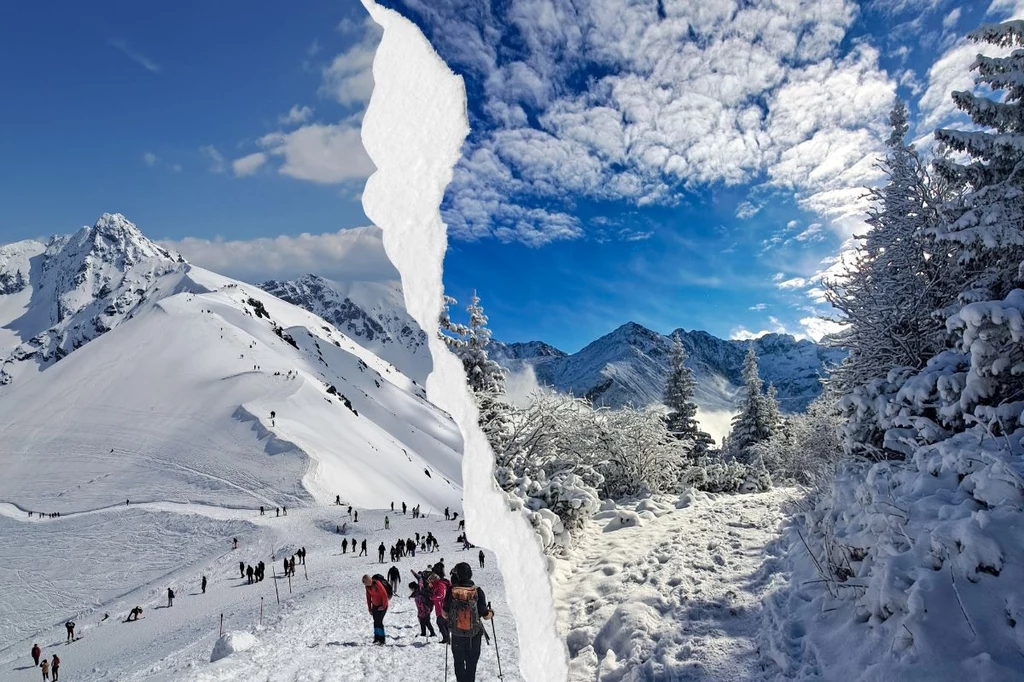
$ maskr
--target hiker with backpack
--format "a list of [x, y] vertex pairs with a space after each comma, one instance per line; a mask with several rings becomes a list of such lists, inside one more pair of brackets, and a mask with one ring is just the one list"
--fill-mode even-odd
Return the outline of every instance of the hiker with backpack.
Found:
[[167, 594], [168, 598], [168, 608], [172, 607], [175, 594], [171, 588], [168, 588]]
[[478, 555], [480, 568], [483, 569], [485, 565], [485, 556], [483, 550], [480, 550]]
[[493, 616], [483, 591], [472, 582], [472, 570], [469, 564], [462, 562], [455, 566], [452, 573], [453, 579], [452, 586], [444, 602], [444, 614], [450, 630], [450, 639], [457, 682], [474, 682], [484, 633], [483, 620], [490, 620]]
[[429, 589], [427, 585], [427, 572], [420, 573], [412, 571], [413, 576], [416, 578], [416, 582], [410, 583], [411, 593], [409, 597], [413, 599], [417, 609], [417, 617], [421, 630], [421, 636], [427, 637], [429, 632], [429, 637], [435, 637], [436, 633], [431, 622], [431, 612], [433, 605]]
[[373, 644], [383, 646], [386, 642], [383, 621], [389, 605], [389, 586], [381, 575], [372, 577], [365, 575], [361, 578], [365, 588], [368, 610], [372, 617], [374, 634]]
[[74, 621], [67, 621], [65, 625], [67, 633], [67, 637], [66, 641], [74, 641], [75, 637], [74, 633], [75, 625]]

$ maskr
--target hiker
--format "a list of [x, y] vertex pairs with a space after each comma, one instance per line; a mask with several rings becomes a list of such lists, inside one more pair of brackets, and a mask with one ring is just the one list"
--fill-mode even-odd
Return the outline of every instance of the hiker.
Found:
[[295, 574], [296, 558], [294, 554], [291, 558], [290, 563], [290, 567], [291, 573], [294, 577]]
[[421, 586], [421, 581], [408, 583], [411, 591], [410, 598], [413, 599], [417, 610], [417, 617], [420, 627], [420, 636], [427, 637], [429, 628], [429, 637], [435, 637], [436, 633], [430, 620], [430, 616], [432, 604], [426, 592], [425, 586]]
[[460, 531], [465, 529], [465, 521], [464, 519], [459, 521], [458, 528]]
[[392, 589], [392, 593], [398, 592], [400, 577], [400, 571], [396, 566], [392, 565], [387, 574], [387, 580], [391, 585]]
[[479, 565], [481, 569], [484, 568], [485, 564], [485, 556], [483, 550], [480, 550], [478, 555], [479, 561]]
[[432, 571], [442, 578], [446, 577], [444, 562], [443, 558], [432, 566]]
[[49, 680], [49, 663], [47, 659], [43, 659], [40, 665], [42, 673], [43, 680]]
[[284, 577], [288, 578], [289, 574], [289, 564], [288, 559], [286, 556], [283, 560], [284, 572]]
[[303, 546], [300, 551], [301, 552], [300, 556], [302, 564], [305, 565], [306, 551], [306, 550]]
[[66, 641], [72, 641], [75, 639], [74, 635], [75, 623], [72, 621], [68, 621], [65, 625], [67, 632], [67, 637]]
[[235, 550], [236, 550], [238, 545], [238, 541], [237, 538], [233, 538], [233, 544], [232, 549]]
[[450, 520], [450, 512], [448, 507], [446, 507], [445, 510], [445, 518], [446, 520]]
[[347, 512], [349, 516], [352, 516], [352, 508], [351, 504], [348, 508]]
[[348, 539], [344, 537], [342, 544], [343, 550], [343, 554], [347, 554], [348, 543]]
[[444, 605], [444, 612], [450, 628], [451, 645], [457, 682], [474, 682], [477, 663], [479, 659], [484, 628], [482, 620], [489, 620], [494, 617], [482, 589], [473, 584], [471, 566], [462, 561], [453, 568], [453, 583]]
[[142, 607], [136, 606], [130, 612], [126, 622], [133, 621], [137, 621], [141, 615], [143, 611]]
[[265, 576], [265, 563], [261, 560], [258, 564], [256, 568], [257, 580], [262, 581]]
[[378, 548], [378, 557], [379, 563], [384, 563], [384, 556], [386, 548], [384, 543], [382, 541]]
[[282, 514], [285, 516], [287, 516], [287, 508], [284, 506], [282, 506]]
[[265, 510], [264, 506], [261, 505], [260, 508], [260, 516], [265, 515]]
[[207, 579], [205, 575], [203, 575], [201, 581], [201, 590], [202, 594], [205, 594], [207, 583]]
[[394, 511], [394, 504], [393, 500], [390, 504], [390, 508], [393, 513]]
[[385, 530], [389, 530], [390, 527], [390, 523], [389, 518], [386, 514], [384, 521], [385, 525]]
[[246, 567], [247, 584], [253, 584], [254, 571], [253, 567], [250, 565]]
[[402, 505], [402, 511], [403, 515], [407, 513], [407, 506], [405, 502], [403, 500]]
[[440, 643], [447, 644], [450, 642], [449, 631], [449, 626], [444, 614], [444, 602], [447, 596], [450, 582], [433, 571], [427, 575], [427, 585], [437, 621], [438, 629], [441, 636]]
[[341, 526], [341, 530], [340, 531], [342, 535], [346, 534], [347, 530], [347, 522], [343, 522]]
[[245, 578], [245, 565], [243, 561], [240, 561], [239, 564], [240, 572], [240, 576], [241, 578]]
[[38, 644], [34, 644], [31, 650], [31, 654], [33, 658], [34, 662], [34, 666], [38, 667], [41, 654], [41, 650]]
[[363, 575], [362, 580], [365, 587], [368, 610], [373, 618], [374, 639], [373, 643], [377, 645], [384, 645], [386, 641], [383, 621], [389, 605], [387, 591], [382, 581], [372, 579], [367, 575]]
[[453, 512], [452, 515], [452, 520], [457, 520], [458, 516], [458, 514], [457, 512]]
[[54, 653], [51, 664], [52, 678], [53, 682], [57, 682], [58, 680], [60, 661], [59, 657]]
[[368, 555], [367, 554], [367, 543], [366, 539], [363, 539], [361, 545], [361, 551], [359, 555], [360, 556]]
[[406, 552], [415, 558], [415, 553], [416, 545], [414, 541], [410, 538], [405, 543], [406, 548]]
[[340, 496], [341, 495], [336, 495], [336, 505], [339, 506], [341, 505]]
[[172, 589], [170, 588], [169, 587], [167, 592], [168, 598], [168, 608], [172, 607], [173, 605], [174, 593]]
[[354, 513], [354, 522], [358, 522], [358, 511], [357, 509]]

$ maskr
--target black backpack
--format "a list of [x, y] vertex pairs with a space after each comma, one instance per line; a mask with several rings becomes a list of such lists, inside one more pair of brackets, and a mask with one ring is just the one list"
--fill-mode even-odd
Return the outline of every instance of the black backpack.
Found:
[[383, 576], [379, 574], [372, 575], [372, 580], [378, 581], [382, 583], [386, 591], [388, 597], [390, 600], [393, 596], [393, 589], [389, 581]]

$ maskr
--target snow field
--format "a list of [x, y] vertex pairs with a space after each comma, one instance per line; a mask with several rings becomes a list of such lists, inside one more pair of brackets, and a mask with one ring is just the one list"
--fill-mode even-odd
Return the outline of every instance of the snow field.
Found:
[[[505, 680], [518, 681], [518, 634], [506, 603], [503, 583], [491, 553], [485, 550], [488, 567], [479, 570], [476, 549], [465, 551], [456, 543], [457, 525], [436, 514], [414, 521], [409, 514], [360, 510], [358, 524], [347, 516], [347, 505], [290, 509], [287, 517], [197, 506], [184, 513], [145, 509], [107, 510], [49, 520], [0, 518], [0, 529], [25, 549], [12, 561], [31, 566], [31, 571], [0, 571], [0, 598], [4, 613], [28, 614], [31, 623], [1, 621], [0, 680], [38, 680], [28, 652], [37, 641], [46, 655], [59, 654], [65, 678], [83, 682], [103, 681], [354, 680], [443, 679], [445, 647], [419, 637], [415, 605], [407, 596], [411, 569], [422, 570], [443, 557], [448, 568], [465, 559], [496, 610], [495, 626]], [[404, 558], [398, 565], [403, 581], [385, 620], [389, 643], [383, 650], [371, 646], [372, 627], [360, 578], [364, 574], [385, 573], [391, 564], [377, 564], [376, 545], [430, 531], [440, 540], [441, 551]], [[219, 636], [221, 613], [224, 629], [250, 645], [210, 663]], [[239, 561], [253, 564], [266, 561], [266, 580], [252, 586], [239, 576]], [[300, 563], [290, 581], [282, 578], [282, 559], [302, 547], [307, 549], [306, 571]], [[478, 679], [496, 679], [498, 665], [493, 646], [483, 646]], [[368, 542], [368, 556], [341, 553], [341, 538]], [[64, 620], [74, 618], [81, 639], [65, 645]], [[139, 622], [123, 622], [135, 604], [145, 609]], [[166, 608], [168, 586], [177, 593], [172, 608]], [[200, 575], [208, 576], [207, 594], [200, 594]], [[383, 531], [385, 513], [391, 518], [391, 531]], [[336, 528], [347, 522], [346, 536], [337, 535]], [[78, 574], [67, 575], [71, 556]], [[239, 539], [239, 549], [231, 550], [231, 538]], [[275, 582], [282, 602], [277, 606]], [[262, 597], [263, 625], [259, 624]]]
[[658, 680], [713, 680], [723, 682], [767, 679], [756, 642], [761, 623], [760, 603], [780, 563], [764, 549], [777, 536], [783, 505], [796, 494], [790, 489], [775, 489], [768, 492], [745, 495], [711, 495], [694, 491], [674, 498], [644, 499], [630, 507], [607, 505], [593, 517], [568, 559], [556, 561], [553, 575], [559, 626], [570, 649], [570, 682], [644, 682]]

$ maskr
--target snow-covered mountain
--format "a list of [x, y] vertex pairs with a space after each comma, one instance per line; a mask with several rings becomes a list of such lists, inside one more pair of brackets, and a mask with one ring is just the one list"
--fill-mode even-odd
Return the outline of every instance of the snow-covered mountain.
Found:
[[[616, 407], [628, 404], [643, 405], [661, 402], [664, 384], [669, 372], [672, 338], [630, 322], [593, 342], [576, 353], [567, 354], [542, 342], [493, 344], [492, 358], [515, 372], [531, 364], [539, 382], [558, 390], [590, 398], [595, 404]], [[786, 335], [770, 334], [753, 341], [759, 358], [760, 374], [764, 381], [775, 384], [783, 411], [801, 411], [821, 392], [820, 378], [827, 375], [827, 367], [842, 360], [843, 352]], [[697, 382], [695, 401], [705, 410], [733, 410], [738, 400], [743, 360], [750, 342], [719, 339], [705, 332], [679, 329], [678, 333], [689, 356], [687, 363], [694, 371]]]
[[193, 266], [178, 255], [154, 244], [121, 215], [107, 215], [71, 236], [14, 244], [0, 249], [0, 355], [3, 359], [0, 409], [4, 447], [0, 455], [0, 499], [29, 509], [43, 507], [57, 511], [102, 507], [129, 498], [139, 501], [177, 499], [219, 504], [294, 504], [341, 495], [362, 507], [383, 506], [394, 498], [421, 501], [436, 507], [457, 503], [461, 496], [461, 434], [449, 416], [426, 400], [422, 384], [325, 320], [253, 286]]
[[311, 273], [291, 281], [270, 280], [261, 284], [261, 288], [279, 298], [318, 315], [383, 359], [388, 361], [423, 386], [432, 366], [425, 333], [406, 311], [402, 291], [398, 288], [375, 282], [336, 282]]

